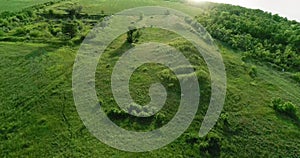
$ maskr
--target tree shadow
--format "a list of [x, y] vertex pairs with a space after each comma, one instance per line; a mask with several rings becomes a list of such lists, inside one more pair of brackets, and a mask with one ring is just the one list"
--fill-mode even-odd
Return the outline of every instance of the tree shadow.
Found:
[[30, 53], [26, 55], [25, 54], [25, 58], [26, 60], [30, 59], [34, 59], [38, 57], [40, 57], [44, 55], [45, 55], [50, 52], [54, 52], [60, 48], [62, 46], [60, 45], [54, 45], [50, 44], [48, 45], [43, 47], [39, 47], [35, 49]]
[[296, 115], [289, 115], [282, 113], [280, 113], [276, 112], [276, 116], [277, 118], [293, 124], [295, 124], [299, 129], [300, 127], [300, 118]]
[[120, 46], [116, 49], [112, 51], [109, 53], [109, 57], [110, 57], [112, 58], [121, 56], [121, 55], [130, 49], [134, 47], [129, 43], [126, 41], [124, 41], [121, 46]]

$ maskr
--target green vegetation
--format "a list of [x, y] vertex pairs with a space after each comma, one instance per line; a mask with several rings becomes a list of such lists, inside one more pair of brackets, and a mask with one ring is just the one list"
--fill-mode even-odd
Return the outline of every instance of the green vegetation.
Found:
[[[49, 0], [37, 0], [39, 1], [31, 0], [1, 0], [0, 3], [1, 3], [0, 8], [0, 12], [5, 11], [11, 11], [11, 12], [15, 11], [19, 11], [27, 7], [39, 5], [37, 4], [43, 4], [43, 3], [47, 5], [53, 4], [53, 2], [49, 2]], [[54, 1], [58, 1], [56, 0], [51, 0]]]
[[285, 18], [258, 10], [246, 10], [242, 7], [226, 5], [214, 5], [216, 6], [208, 7], [204, 14], [197, 17], [197, 18], [201, 24], [205, 26], [214, 38], [224, 42], [232, 47], [232, 48], [244, 51], [245, 58], [255, 59], [259, 61], [265, 61], [287, 70], [296, 71], [300, 71], [300, 24], [295, 21], [289, 21]]
[[272, 101], [272, 106], [274, 109], [276, 111], [280, 113], [282, 113], [294, 118], [297, 117], [296, 112], [296, 107], [293, 103], [289, 102], [285, 102], [281, 100], [283, 99], [278, 98], [273, 100]]
[[[147, 0], [96, 0], [56, 1], [38, 4], [34, 1], [26, 1], [9, 0], [0, 9], [0, 48], [0, 121], [0, 157], [220, 157], [298, 157], [300, 153], [300, 124], [299, 120], [300, 90], [300, 60], [299, 56], [300, 24], [295, 21], [290, 21], [284, 18], [257, 10], [252, 10], [235, 6], [211, 4], [196, 6], [175, 1]], [[115, 64], [123, 53], [137, 45], [147, 42], [160, 42], [172, 46], [183, 53], [189, 60], [196, 72], [200, 85], [201, 101], [195, 118], [188, 130], [174, 142], [158, 150], [142, 153], [130, 153], [114, 149], [102, 143], [90, 134], [81, 121], [76, 111], [72, 94], [72, 70], [77, 50], [84, 38], [93, 38], [93, 35], [86, 36], [91, 28], [106, 16], [127, 8], [149, 5], [160, 5], [180, 10], [196, 17], [207, 29], [214, 38], [222, 54], [226, 68], [228, 83], [226, 101], [221, 116], [216, 125], [208, 135], [202, 138], [197, 136], [210, 99], [210, 75], [204, 60], [189, 42], [176, 34], [162, 29], [150, 28], [135, 30], [121, 36], [110, 44], [99, 61], [96, 74], [96, 90], [99, 100], [99, 104], [103, 107], [109, 118], [119, 126], [129, 130], [142, 131], [148, 131], [161, 127], [170, 121], [176, 113], [180, 102], [180, 89], [178, 81], [174, 73], [164, 66], [155, 64], [145, 64], [138, 68], [130, 78], [130, 92], [132, 97], [138, 104], [145, 105], [150, 101], [148, 91], [151, 84], [159, 82], [163, 84], [168, 93], [166, 104], [161, 111], [151, 117], [139, 118], [127, 114], [118, 107], [113, 97], [110, 86], [110, 77]], [[129, 105], [129, 109], [138, 113], [142, 110], [134, 105]], [[10, 8], [15, 8], [16, 12], [6, 12]]]
[[294, 74], [293, 73], [292, 77], [296, 82], [300, 83], [300, 72], [298, 72]]
[[207, 156], [210, 157], [208, 156], [216, 157], [220, 156], [221, 148], [221, 140], [220, 136], [216, 135], [218, 134], [213, 133], [209, 133], [205, 138], [205, 141], [201, 142], [200, 148], [201, 152], [205, 153], [203, 155]]
[[133, 43], [138, 42], [138, 38], [140, 37], [140, 32], [134, 27], [130, 27], [128, 28], [129, 30], [127, 33], [127, 42], [129, 43]]

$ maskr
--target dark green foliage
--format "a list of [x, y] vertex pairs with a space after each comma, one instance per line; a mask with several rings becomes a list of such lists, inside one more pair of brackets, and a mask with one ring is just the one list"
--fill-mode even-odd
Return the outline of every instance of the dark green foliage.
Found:
[[292, 75], [292, 79], [293, 79], [300, 84], [300, 72], [298, 72]]
[[12, 12], [6, 11], [2, 12], [1, 11], [0, 18], [4, 19], [15, 15], [17, 14]]
[[251, 66], [250, 70], [249, 71], [249, 75], [253, 78], [257, 77], [257, 68], [255, 66]]
[[285, 114], [291, 117], [296, 117], [296, 107], [293, 103], [289, 102], [284, 102], [281, 98], [277, 98], [272, 100], [272, 106], [274, 109], [276, 111], [280, 113]]
[[208, 134], [205, 138], [204, 142], [201, 142], [200, 145], [200, 152], [203, 153], [207, 153], [211, 156], [213, 157], [220, 156], [221, 148], [221, 138], [218, 134], [211, 132], [212, 133], [208, 133]]
[[[127, 113], [119, 108], [113, 108], [109, 110], [108, 109], [107, 115], [109, 118], [121, 126], [125, 126], [123, 127], [126, 128], [140, 130], [147, 130], [147, 128], [154, 129], [160, 128], [161, 127], [166, 123], [167, 119], [165, 115], [160, 113], [155, 114], [154, 116], [146, 117], [136, 117]], [[146, 125], [153, 125], [150, 127], [146, 127]], [[130, 111], [131, 112], [136, 113], [136, 114], [138, 113], [134, 110], [136, 112]], [[125, 121], [125, 125], [124, 123]]]
[[0, 27], [4, 27], [2, 26], [6, 27], [10, 24], [9, 23], [6, 19], [0, 19]]
[[[53, 25], [51, 25], [48, 28], [50, 32], [52, 34], [52, 36], [57, 36], [59, 32], [61, 32], [62, 31], [61, 28], [58, 27], [54, 27]], [[66, 31], [66, 30], [65, 31]], [[76, 30], [75, 30], [76, 31]], [[76, 33], [76, 32], [75, 33]]]
[[118, 119], [122, 119], [126, 118], [127, 115], [128, 114], [123, 111], [119, 109], [115, 108], [111, 109], [108, 113], [108, 116], [111, 118]]
[[222, 124], [224, 130], [228, 130], [228, 128], [230, 125], [228, 117], [229, 117], [227, 113], [224, 113], [220, 115], [220, 120]]
[[167, 119], [165, 115], [161, 113], [159, 113], [154, 116], [155, 123], [155, 127], [158, 128], [162, 127], [167, 121]]
[[65, 22], [62, 27], [62, 33], [65, 34], [65, 35], [70, 37], [71, 39], [76, 36], [76, 35], [78, 31], [77, 24], [71, 21], [72, 22]]
[[133, 43], [138, 42], [138, 39], [141, 35], [138, 29], [136, 29], [136, 28], [132, 26], [128, 28], [129, 30], [127, 33], [127, 42], [129, 43]]
[[52, 17], [53, 19], [54, 13], [54, 12], [51, 8], [48, 12], [48, 13], [51, 19]]
[[74, 17], [78, 17], [80, 13], [83, 8], [82, 6], [73, 6], [71, 7], [67, 9], [66, 10], [67, 14], [68, 13], [69, 18], [74, 19]]
[[214, 5], [207, 8], [206, 13], [198, 17], [199, 22], [204, 25], [214, 38], [224, 42], [236, 49], [249, 52], [247, 54], [250, 58], [275, 64], [287, 70], [300, 70], [300, 54], [296, 52], [300, 52], [300, 24], [295, 21], [289, 21], [285, 18], [280, 17], [277, 15], [272, 15], [259, 10], [251, 10], [236, 6], [226, 5]]
[[14, 35], [17, 36], [23, 36], [27, 34], [28, 32], [29, 31], [24, 28], [23, 28], [20, 27], [16, 29]]
[[0, 31], [0, 36], [3, 36], [4, 34], [4, 33], [1, 29]]
[[40, 31], [35, 30], [31, 30], [33, 31], [30, 31], [29, 35], [31, 36], [29, 37], [38, 37], [42, 36]]

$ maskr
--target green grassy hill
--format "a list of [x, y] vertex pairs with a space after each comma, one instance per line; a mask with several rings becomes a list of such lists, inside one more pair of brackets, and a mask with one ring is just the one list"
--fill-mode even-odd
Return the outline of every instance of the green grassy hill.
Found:
[[21, 11], [21, 10], [26, 8], [32, 6], [39, 4], [43, 4], [44, 3], [49, 2], [49, 0], [2, 0], [0, 1], [1, 5], [0, 8], [0, 12], [5, 11]]
[[[219, 157], [300, 157], [300, 90], [299, 59], [300, 23], [259, 11], [227, 5], [208, 4], [203, 6], [194, 6], [179, 2], [152, 0], [101, 0], [97, 1], [73, 0], [71, 1], [59, 1], [31, 7], [19, 12], [5, 12], [0, 15], [0, 121], [0, 157], [7, 157]], [[198, 132], [210, 99], [210, 86], [209, 73], [202, 57], [196, 56], [191, 44], [176, 34], [159, 29], [143, 29], [136, 45], [151, 41], [161, 42], [173, 46], [184, 53], [195, 67], [199, 78], [201, 91], [201, 101], [197, 115], [188, 130], [174, 142], [158, 150], [142, 153], [131, 153], [114, 149], [102, 143], [89, 133], [79, 117], [74, 104], [72, 89], [72, 74], [73, 64], [80, 44], [97, 20], [127, 8], [146, 5], [158, 5], [177, 9], [196, 17], [199, 22], [204, 25], [214, 38], [222, 54], [226, 68], [227, 78], [227, 93], [226, 100], [222, 114], [213, 130], [204, 138], [198, 138]], [[124, 128], [145, 131], [157, 128], [168, 122], [176, 112], [180, 96], [176, 78], [172, 81], [173, 87], [167, 79], [175, 76], [161, 66], [149, 64], [138, 69], [132, 77], [131, 94], [136, 101], [141, 104], [149, 102], [148, 89], [149, 85], [156, 81], [162, 82], [168, 89], [169, 97], [163, 111], [159, 112], [160, 118], [152, 117], [140, 120], [124, 114], [117, 108], [108, 84], [113, 66], [121, 55], [132, 47], [126, 40], [126, 34], [118, 38], [109, 46], [97, 68], [96, 79], [96, 87], [99, 99], [102, 103], [107, 114], [115, 123]], [[274, 27], [272, 33], [258, 27], [259, 33], [248, 31], [257, 21], [269, 21], [270, 28]], [[32, 5], [33, 1], [21, 5], [15, 1], [7, 1], [6, 5], [13, 8], [24, 8]], [[286, 110], [284, 102], [290, 102], [296, 107], [290, 111]], [[280, 98], [284, 101], [275, 108], [274, 98]], [[256, 44], [243, 47], [250, 43]], [[106, 77], [99, 77], [100, 73]], [[249, 21], [245, 20], [254, 17]]]

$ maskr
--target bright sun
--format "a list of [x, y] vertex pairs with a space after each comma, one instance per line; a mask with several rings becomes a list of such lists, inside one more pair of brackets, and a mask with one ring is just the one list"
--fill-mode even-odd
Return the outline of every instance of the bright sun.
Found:
[[205, 1], [203, 0], [194, 0], [192, 1], [198, 2]]
[[210, 0], [187, 0], [190, 2], [196, 2], [197, 3], [209, 1]]

